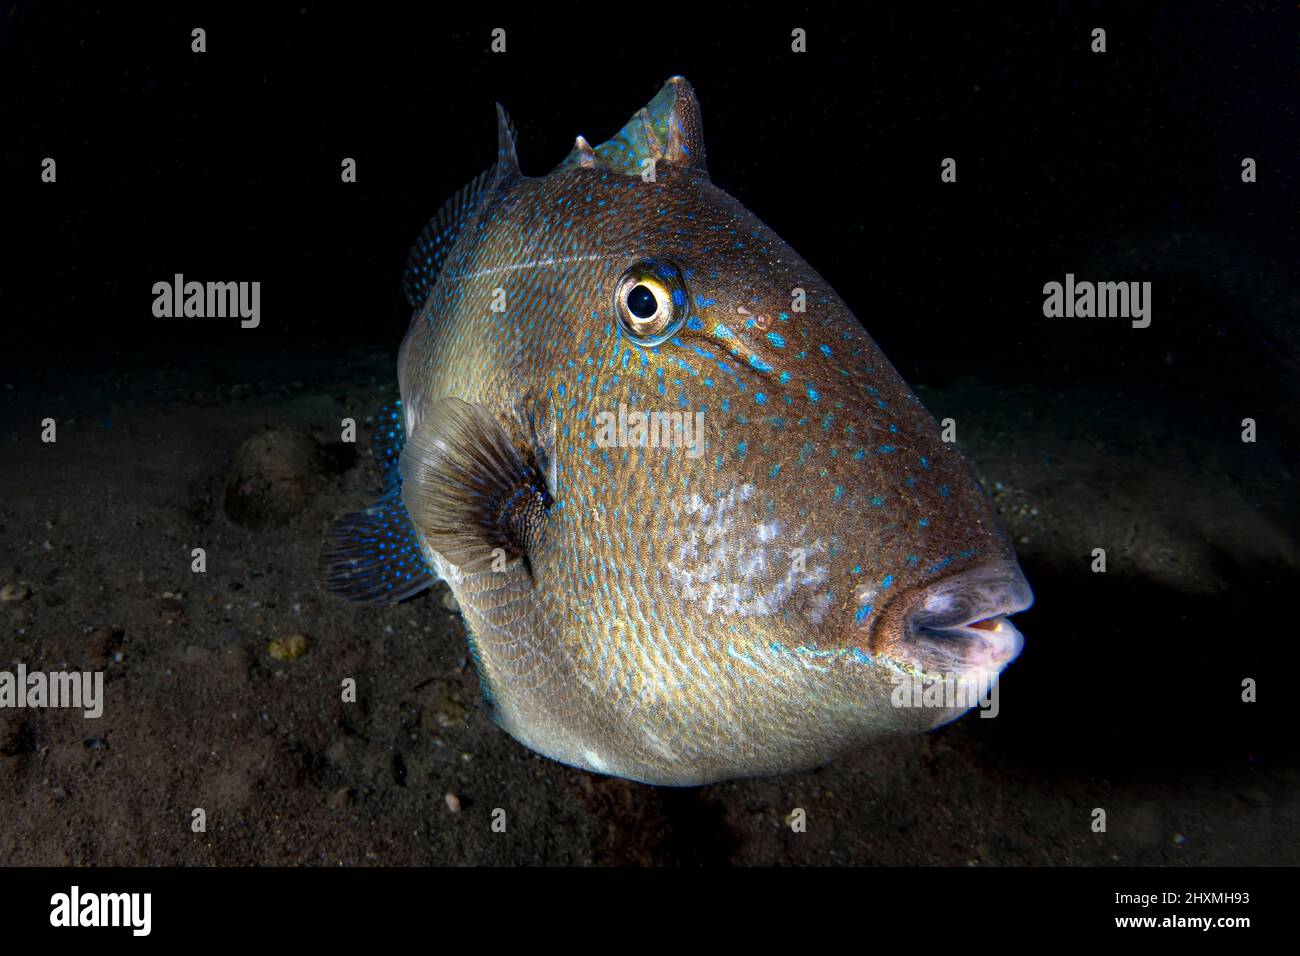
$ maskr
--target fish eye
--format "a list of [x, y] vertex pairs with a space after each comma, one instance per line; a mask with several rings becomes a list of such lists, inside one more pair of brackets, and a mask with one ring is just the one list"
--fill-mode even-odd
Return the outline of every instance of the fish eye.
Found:
[[662, 259], [644, 259], [633, 264], [621, 277], [615, 290], [615, 307], [622, 328], [639, 344], [649, 346], [659, 344], [675, 334], [685, 321], [688, 299], [684, 280], [679, 269], [672, 263]]
[[639, 283], [628, 292], [627, 303], [629, 311], [633, 317], [644, 321], [653, 318], [658, 309], [658, 302], [653, 292], [645, 285]]

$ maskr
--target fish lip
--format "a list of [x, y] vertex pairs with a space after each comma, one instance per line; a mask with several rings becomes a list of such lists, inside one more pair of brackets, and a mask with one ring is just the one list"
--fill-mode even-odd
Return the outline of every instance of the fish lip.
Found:
[[1034, 593], [1014, 559], [1008, 558], [964, 569], [918, 588], [887, 611], [873, 639], [873, 654], [907, 671], [939, 679], [967, 679], [981, 675], [995, 676], [1021, 653], [1025, 638], [1008, 617], [1031, 607]]

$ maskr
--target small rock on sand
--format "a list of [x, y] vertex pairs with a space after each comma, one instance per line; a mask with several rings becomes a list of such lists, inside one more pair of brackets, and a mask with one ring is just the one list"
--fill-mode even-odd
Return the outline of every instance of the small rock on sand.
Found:
[[344, 809], [352, 807], [356, 804], [356, 792], [350, 788], [346, 787], [341, 787], [333, 792], [327, 800], [327, 805], [332, 809]]
[[297, 660], [306, 654], [309, 648], [309, 641], [304, 635], [296, 634], [291, 636], [274, 639], [269, 643], [268, 650], [270, 656], [276, 660], [285, 662]]

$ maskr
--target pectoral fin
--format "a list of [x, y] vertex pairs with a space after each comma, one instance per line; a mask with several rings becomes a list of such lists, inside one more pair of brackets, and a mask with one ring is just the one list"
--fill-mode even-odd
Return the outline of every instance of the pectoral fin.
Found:
[[543, 539], [552, 502], [543, 477], [534, 462], [519, 450], [493, 414], [482, 405], [468, 403], [454, 397], [437, 401], [408, 438], [400, 456], [401, 492], [406, 508], [431, 548], [466, 574], [492, 569], [494, 559], [523, 560], [526, 566]]

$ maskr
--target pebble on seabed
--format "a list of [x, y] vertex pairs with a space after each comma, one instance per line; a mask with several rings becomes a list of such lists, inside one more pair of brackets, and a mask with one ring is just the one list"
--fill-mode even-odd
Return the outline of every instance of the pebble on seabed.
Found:
[[276, 661], [294, 661], [306, 654], [309, 648], [309, 641], [304, 635], [296, 634], [288, 637], [274, 639], [269, 643], [268, 652]]
[[30, 589], [24, 582], [8, 582], [0, 590], [0, 602], [7, 603], [16, 603], [27, 599], [31, 593]]

